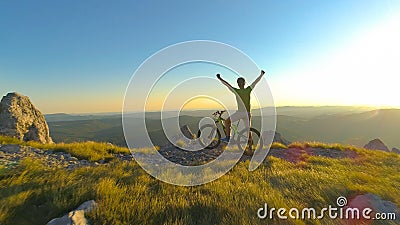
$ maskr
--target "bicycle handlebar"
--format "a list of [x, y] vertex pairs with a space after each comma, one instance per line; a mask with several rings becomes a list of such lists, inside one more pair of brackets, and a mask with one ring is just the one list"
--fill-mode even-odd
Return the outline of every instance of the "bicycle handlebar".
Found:
[[221, 110], [223, 111], [217, 111], [212, 114], [212, 115], [217, 116], [215, 115], [223, 116], [221, 115], [227, 111], [225, 110]]

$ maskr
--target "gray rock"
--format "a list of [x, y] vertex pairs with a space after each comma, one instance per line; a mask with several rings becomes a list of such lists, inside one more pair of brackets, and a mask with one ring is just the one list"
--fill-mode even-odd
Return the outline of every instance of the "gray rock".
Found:
[[45, 155], [49, 154], [53, 154], [53, 150], [48, 150], [44, 151], [44, 154], [47, 154]]
[[46, 224], [49, 225], [88, 225], [89, 223], [85, 217], [85, 213], [90, 211], [91, 210], [95, 207], [96, 207], [96, 203], [94, 200], [90, 200], [83, 203], [76, 209], [70, 212], [66, 215], [62, 217], [53, 219]]
[[14, 144], [6, 144], [8, 145], [4, 145], [0, 147], [0, 151], [5, 152], [3, 153], [14, 154], [21, 152], [21, 148], [20, 145]]
[[49, 134], [49, 129], [44, 117], [42, 113], [33, 105], [28, 97], [17, 93], [9, 93], [3, 97], [0, 103], [0, 134], [7, 136], [15, 137], [22, 141], [37, 141], [43, 143], [52, 143], [52, 140]]
[[[346, 206], [348, 207], [352, 207], [363, 208], [367, 207], [372, 208], [374, 212], [383, 213], [394, 213], [398, 214], [399, 210], [395, 203], [381, 199], [380, 197], [376, 195], [371, 193], [366, 193], [368, 194], [358, 195], [350, 200], [348, 205]], [[397, 216], [395, 221], [399, 221], [399, 219]]]
[[399, 154], [400, 154], [400, 150], [396, 148], [392, 148], [392, 152]]
[[38, 154], [44, 154], [44, 151], [41, 149], [31, 148], [30, 150]]
[[384, 151], [389, 152], [389, 150], [387, 146], [379, 139], [376, 139], [372, 140], [367, 144], [364, 147], [364, 148], [374, 150], [380, 150]]

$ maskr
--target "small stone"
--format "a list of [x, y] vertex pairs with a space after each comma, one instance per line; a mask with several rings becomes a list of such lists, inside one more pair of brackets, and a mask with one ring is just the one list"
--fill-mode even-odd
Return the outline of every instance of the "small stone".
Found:
[[33, 150], [32, 148], [33, 152], [40, 154], [44, 154], [44, 151], [41, 149], [37, 149], [33, 148]]
[[91, 211], [97, 205], [95, 201], [94, 200], [90, 200], [83, 203], [76, 209], [70, 212], [66, 215], [62, 217], [53, 219], [46, 224], [49, 225], [64, 225], [71, 224], [80, 225], [84, 225], [89, 224], [89, 223], [85, 217], [84, 213]]

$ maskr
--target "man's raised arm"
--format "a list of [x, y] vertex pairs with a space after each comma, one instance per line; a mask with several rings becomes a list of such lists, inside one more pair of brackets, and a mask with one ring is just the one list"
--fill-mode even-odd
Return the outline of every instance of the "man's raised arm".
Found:
[[223, 79], [221, 78], [220, 74], [218, 74], [216, 75], [219, 80], [226, 86], [230, 89], [228, 90], [234, 91], [234, 90], [233, 86]]
[[262, 69], [260, 74], [256, 79], [250, 86], [253, 90], [255, 86], [259, 81], [260, 81], [262, 77], [265, 73], [264, 69], [263, 71]]

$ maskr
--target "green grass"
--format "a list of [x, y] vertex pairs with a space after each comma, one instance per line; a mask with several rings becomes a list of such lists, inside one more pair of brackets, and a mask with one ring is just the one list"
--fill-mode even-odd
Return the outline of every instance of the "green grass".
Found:
[[0, 135], [0, 144], [23, 144], [25, 143], [21, 141], [16, 138], [11, 137], [7, 136], [4, 136]]
[[[192, 187], [183, 187], [167, 184], [157, 180], [149, 175], [134, 162], [112, 162], [105, 166], [79, 168], [72, 171], [48, 168], [33, 159], [26, 159], [12, 171], [0, 169], [3, 173], [0, 177], [0, 224], [45, 224], [52, 218], [61, 216], [73, 209], [86, 200], [95, 199], [99, 206], [87, 215], [92, 224], [233, 224], [272, 224], [267, 220], [257, 219], [257, 209], [267, 203], [271, 207], [297, 207], [314, 207], [318, 209], [336, 204], [336, 199], [340, 196], [351, 196], [355, 194], [371, 192], [400, 206], [400, 175], [400, 156], [393, 153], [357, 149], [358, 158], [339, 159], [311, 156], [303, 162], [295, 164], [270, 156], [256, 171], [248, 172], [248, 162], [241, 162], [220, 179], [204, 185]], [[273, 224], [340, 224], [340, 221], [327, 219], [313, 221], [291, 220], [281, 221], [275, 219]]]
[[1, 165], [0, 166], [0, 178], [2, 178], [2, 176], [7, 174], [7, 170], [8, 170], [5, 166]]
[[362, 149], [352, 145], [346, 145], [338, 143], [331, 143], [313, 142], [294, 142], [290, 144], [286, 147], [293, 148], [305, 149], [308, 148], [315, 148], [330, 149], [345, 150], [349, 150], [356, 151], [360, 149]]
[[270, 148], [277, 149], [287, 149], [287, 146], [281, 143], [277, 142], [273, 142], [270, 147]]

